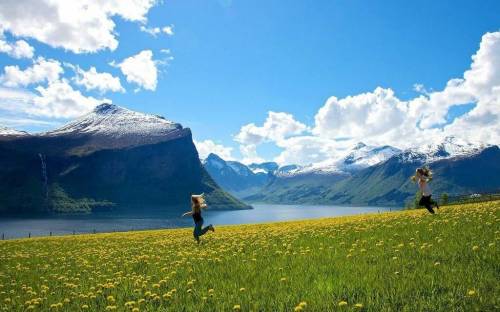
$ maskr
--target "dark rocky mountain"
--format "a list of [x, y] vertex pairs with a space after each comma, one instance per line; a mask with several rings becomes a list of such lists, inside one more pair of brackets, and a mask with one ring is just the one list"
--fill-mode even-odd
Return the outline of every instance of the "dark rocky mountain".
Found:
[[3, 131], [0, 137], [0, 215], [18, 214], [91, 212], [102, 209], [111, 209], [118, 212], [129, 211], [136, 213], [157, 209], [189, 208], [189, 194], [205, 192], [209, 207], [215, 209], [245, 209], [250, 207], [220, 189], [200, 163], [190, 130], [159, 116], [147, 115], [109, 104], [102, 104], [89, 114], [54, 131], [36, 135], [13, 131]]

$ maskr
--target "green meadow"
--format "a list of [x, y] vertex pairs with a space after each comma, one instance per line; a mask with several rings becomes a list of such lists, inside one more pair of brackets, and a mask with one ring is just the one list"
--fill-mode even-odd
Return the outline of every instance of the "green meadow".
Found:
[[405, 311], [498, 311], [500, 307], [500, 254], [498, 250], [500, 235], [500, 201], [445, 206], [432, 215], [423, 210], [410, 210], [397, 212], [281, 223], [216, 227], [216, 231], [202, 237], [202, 245], [194, 242], [191, 229], [162, 230], [23, 239], [0, 242], [0, 310], [9, 311], [101, 311], [106, 310], [129, 311]]

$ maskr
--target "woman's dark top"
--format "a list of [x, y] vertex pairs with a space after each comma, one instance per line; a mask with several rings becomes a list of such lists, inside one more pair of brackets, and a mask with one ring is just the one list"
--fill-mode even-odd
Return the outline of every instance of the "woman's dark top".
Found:
[[200, 222], [198, 221], [203, 221], [203, 219], [201, 215], [201, 212], [196, 212], [192, 214], [193, 219], [195, 223]]

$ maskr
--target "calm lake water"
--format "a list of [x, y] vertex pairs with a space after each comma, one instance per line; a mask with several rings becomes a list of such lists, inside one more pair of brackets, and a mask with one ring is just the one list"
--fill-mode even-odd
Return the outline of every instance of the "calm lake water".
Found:
[[[31, 232], [31, 236], [49, 236], [50, 232], [54, 235], [63, 235], [87, 233], [100, 232], [126, 231], [135, 230], [189, 227], [193, 225], [191, 217], [180, 218], [181, 212], [166, 212], [137, 217], [129, 215], [120, 217], [107, 215], [61, 216], [48, 218], [24, 219], [0, 219], [0, 235], [7, 239], [27, 237]], [[256, 204], [252, 210], [225, 211], [207, 211], [203, 213], [205, 224], [223, 225], [257, 223], [292, 220], [310, 219], [317, 218], [389, 211], [392, 208], [380, 207], [356, 207], [334, 206], [298, 205], [282, 205]]]

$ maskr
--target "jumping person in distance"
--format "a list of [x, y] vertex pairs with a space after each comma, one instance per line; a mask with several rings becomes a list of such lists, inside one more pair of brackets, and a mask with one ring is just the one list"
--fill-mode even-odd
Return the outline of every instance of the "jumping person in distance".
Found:
[[201, 215], [201, 210], [207, 208], [207, 204], [205, 203], [204, 194], [198, 195], [191, 195], [191, 204], [192, 210], [187, 212], [182, 215], [182, 217], [189, 215], [192, 215], [195, 225], [193, 235], [198, 244], [200, 241], [199, 237], [205, 234], [210, 230], [213, 232], [215, 231], [214, 227], [210, 224], [209, 226], [202, 228], [204, 220]]
[[425, 167], [416, 169], [415, 175], [411, 179], [417, 183], [422, 195], [419, 201], [419, 205], [425, 207], [431, 214], [435, 213], [432, 207], [434, 204], [439, 210], [439, 205], [431, 199], [432, 194], [428, 184], [432, 179], [432, 173], [429, 168]]

